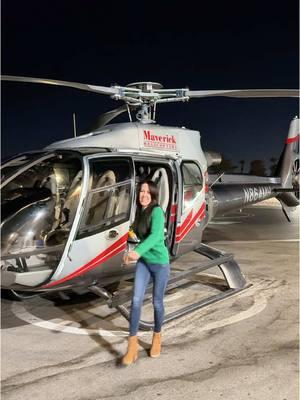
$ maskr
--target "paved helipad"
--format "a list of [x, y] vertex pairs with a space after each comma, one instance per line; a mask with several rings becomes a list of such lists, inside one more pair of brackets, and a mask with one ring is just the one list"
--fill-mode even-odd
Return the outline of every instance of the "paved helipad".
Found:
[[[147, 352], [151, 339], [151, 333], [140, 332], [140, 357], [136, 364], [128, 368], [119, 368], [118, 361], [126, 349], [127, 322], [93, 295], [72, 296], [68, 301], [50, 297], [34, 298], [24, 302], [2, 301], [2, 399], [51, 399], [60, 400], [135, 399], [223, 399], [298, 400], [298, 314], [299, 282], [298, 278], [299, 246], [298, 215], [294, 215], [290, 225], [285, 219], [280, 209], [274, 204], [248, 208], [241, 212], [216, 220], [208, 229], [204, 238], [210, 245], [228, 252], [232, 252], [252, 286], [239, 294], [165, 325], [163, 336], [163, 353], [159, 359], [150, 359]], [[209, 295], [214, 290], [209, 284], [212, 278], [207, 274], [198, 274], [193, 285], [187, 284], [179, 291], [173, 291], [166, 298], [166, 312], [175, 310], [179, 306]], [[192, 253], [183, 257], [172, 266], [180, 271], [196, 263], [199, 259], [198, 254]], [[144, 308], [144, 318], [149, 319], [153, 313], [150, 302]]]

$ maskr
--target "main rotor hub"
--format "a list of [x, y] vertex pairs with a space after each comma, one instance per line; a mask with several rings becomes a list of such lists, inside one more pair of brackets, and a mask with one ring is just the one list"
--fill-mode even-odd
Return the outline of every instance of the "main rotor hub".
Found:
[[153, 90], [162, 89], [163, 87], [163, 85], [159, 83], [155, 82], [137, 82], [126, 85], [126, 87], [138, 89], [142, 91], [143, 92], [152, 92]]
[[115, 87], [119, 89], [119, 93], [112, 97], [117, 100], [123, 100], [127, 105], [129, 111], [129, 107], [140, 108], [136, 116], [137, 120], [144, 123], [151, 123], [155, 122], [156, 106], [157, 103], [161, 103], [177, 101], [186, 101], [190, 98], [186, 94], [187, 89], [172, 89], [164, 90], [162, 84], [155, 82], [136, 82], [128, 84], [126, 87]]

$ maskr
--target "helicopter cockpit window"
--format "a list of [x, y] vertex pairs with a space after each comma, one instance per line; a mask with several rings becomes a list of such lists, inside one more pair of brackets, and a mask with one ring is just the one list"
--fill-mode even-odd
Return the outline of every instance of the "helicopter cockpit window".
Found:
[[183, 162], [182, 166], [182, 170], [184, 187], [184, 192], [183, 205], [184, 209], [185, 209], [191, 206], [195, 198], [196, 198], [203, 188], [203, 179], [201, 171], [198, 165], [192, 162]]
[[91, 167], [90, 165], [91, 173], [91, 190], [96, 189], [116, 184], [125, 181], [129, 179], [131, 174], [130, 172], [129, 163], [125, 160], [118, 160], [106, 161], [91, 161]]
[[20, 156], [14, 158], [3, 163], [1, 167], [1, 182], [3, 182], [9, 177], [13, 175], [18, 169], [22, 168], [36, 159], [40, 157], [41, 157], [42, 153], [34, 153], [30, 154], [24, 154]]
[[[26, 258], [26, 268], [39, 268], [47, 265], [47, 267], [57, 265], [67, 240], [78, 205], [81, 188], [82, 165], [80, 159], [71, 155], [53, 155], [52, 157], [43, 160], [31, 166], [16, 176], [5, 185], [2, 190], [2, 218], [1, 241], [2, 256], [6, 257], [18, 254]], [[51, 248], [58, 250], [51, 253]]]
[[89, 192], [85, 209], [79, 229], [78, 238], [85, 237], [120, 224], [129, 219], [130, 208], [131, 174], [132, 174], [130, 164], [125, 159], [119, 160], [117, 159], [108, 161], [102, 160], [91, 161], [91, 179], [90, 186], [91, 188]]

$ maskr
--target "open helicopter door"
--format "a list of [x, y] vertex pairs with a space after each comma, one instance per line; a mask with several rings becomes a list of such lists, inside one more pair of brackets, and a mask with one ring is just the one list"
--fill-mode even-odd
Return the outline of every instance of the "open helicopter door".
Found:
[[96, 285], [104, 286], [116, 281], [120, 281], [121, 275], [130, 273], [122, 267], [122, 261], [126, 248], [132, 208], [132, 200], [134, 189], [134, 171], [132, 159], [126, 156], [100, 155], [84, 156], [84, 166], [85, 178], [83, 182], [81, 202], [76, 218], [77, 222], [76, 230], [67, 250], [65, 257], [48, 284], [44, 285], [45, 290], [57, 287], [61, 288]]
[[178, 195], [177, 210], [173, 210], [174, 214], [176, 213], [177, 223], [175, 237], [175, 242], [173, 248], [173, 254], [179, 256], [197, 248], [200, 244], [202, 239], [202, 235], [204, 227], [207, 222], [207, 218], [205, 198], [205, 184], [203, 174], [200, 167], [195, 161], [189, 160], [183, 160], [180, 162], [176, 162], [179, 179], [180, 184], [178, 190]]

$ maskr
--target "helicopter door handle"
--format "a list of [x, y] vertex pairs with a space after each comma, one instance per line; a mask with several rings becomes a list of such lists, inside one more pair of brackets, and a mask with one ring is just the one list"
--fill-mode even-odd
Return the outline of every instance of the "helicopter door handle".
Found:
[[118, 237], [119, 233], [116, 229], [113, 229], [109, 231], [107, 235], [108, 239], [114, 239]]

